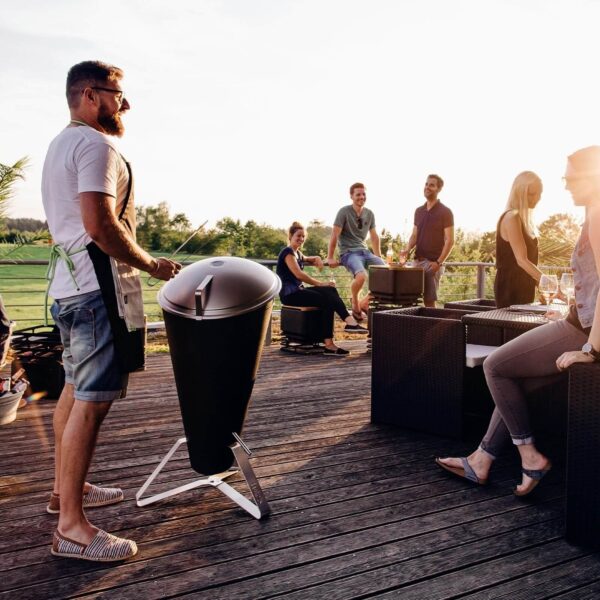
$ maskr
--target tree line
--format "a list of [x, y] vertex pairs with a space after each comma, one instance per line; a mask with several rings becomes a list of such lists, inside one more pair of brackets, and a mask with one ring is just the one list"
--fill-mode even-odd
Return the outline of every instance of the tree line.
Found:
[[[203, 256], [226, 255], [262, 259], [273, 259], [288, 242], [286, 230], [251, 220], [244, 222], [225, 216], [210, 228], [203, 228], [195, 234], [181, 252]], [[170, 253], [180, 246], [194, 231], [193, 225], [184, 213], [171, 214], [168, 203], [162, 202], [155, 206], [137, 206], [137, 238], [142, 246], [152, 252]], [[539, 225], [539, 236], [540, 264], [566, 267], [581, 225], [569, 214], [554, 214]], [[449, 260], [455, 262], [495, 262], [495, 231], [476, 234], [456, 228], [456, 243]], [[49, 237], [46, 221], [26, 218], [8, 218], [0, 213], [0, 242], [21, 244], [34, 242]], [[304, 247], [304, 254], [326, 257], [332, 227], [316, 219], [306, 224], [309, 235]], [[383, 255], [391, 245], [396, 255], [408, 240], [385, 229], [380, 234]]]
[[[215, 227], [201, 230], [190, 241], [184, 250], [195, 255], [226, 255], [262, 259], [274, 259], [288, 242], [286, 230], [250, 220], [245, 223], [226, 216], [216, 223]], [[138, 241], [148, 250], [169, 252], [174, 251], [194, 230], [188, 218], [182, 212], [171, 216], [167, 202], [155, 206], [137, 207], [137, 225]], [[549, 217], [539, 225], [539, 242], [540, 264], [560, 266], [567, 266], [581, 226], [571, 215], [560, 213]], [[476, 234], [457, 228], [455, 233], [456, 243], [449, 259], [454, 262], [495, 262], [495, 231]], [[316, 219], [306, 224], [308, 236], [304, 246], [304, 254], [326, 256], [332, 227]], [[409, 241], [385, 229], [380, 234], [383, 255], [391, 245], [395, 254]]]

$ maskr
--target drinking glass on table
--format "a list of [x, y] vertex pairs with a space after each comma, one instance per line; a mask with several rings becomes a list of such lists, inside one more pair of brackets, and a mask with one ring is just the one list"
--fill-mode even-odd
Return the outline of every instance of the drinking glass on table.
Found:
[[574, 292], [574, 283], [573, 274], [564, 272], [561, 276], [560, 283], [560, 291], [566, 296], [567, 302], [567, 307], [571, 306], [570, 305], [570, 301], [573, 296]]
[[539, 289], [545, 299], [546, 305], [550, 306], [551, 301], [558, 291], [558, 280], [556, 275], [549, 275], [543, 274], [540, 280], [539, 285]]

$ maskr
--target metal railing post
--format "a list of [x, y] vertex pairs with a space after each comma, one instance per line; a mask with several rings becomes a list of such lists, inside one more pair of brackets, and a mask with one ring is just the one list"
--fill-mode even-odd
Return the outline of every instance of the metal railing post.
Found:
[[477, 267], [477, 298], [485, 298], [485, 289], [486, 269], [484, 265], [480, 264]]

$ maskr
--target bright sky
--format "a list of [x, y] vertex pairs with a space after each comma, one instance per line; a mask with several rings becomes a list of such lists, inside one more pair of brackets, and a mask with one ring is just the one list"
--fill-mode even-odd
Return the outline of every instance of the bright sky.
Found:
[[367, 205], [375, 211], [378, 227], [402, 234], [410, 224], [415, 207], [423, 201], [422, 190], [426, 174], [436, 172], [447, 181], [441, 199], [454, 210], [456, 225], [468, 230], [493, 230], [516, 173], [528, 169], [538, 172], [546, 188], [535, 217], [538, 223], [552, 213], [570, 211], [571, 201], [561, 185], [565, 156], [580, 147], [600, 143], [599, 0], [170, 0], [0, 0], [0, 162], [8, 164], [27, 154], [33, 162], [11, 208], [11, 216], [44, 218], [39, 190], [44, 155], [49, 142], [68, 121], [64, 84], [68, 68], [81, 60], [98, 59], [113, 63], [126, 70], [122, 85], [133, 108], [125, 118], [126, 132], [119, 145], [134, 167], [137, 204], [168, 202], [173, 212], [185, 212], [194, 225], [228, 216], [286, 227], [291, 221], [317, 218], [331, 224], [338, 208], [349, 202], [348, 186], [356, 180], [367, 184]]

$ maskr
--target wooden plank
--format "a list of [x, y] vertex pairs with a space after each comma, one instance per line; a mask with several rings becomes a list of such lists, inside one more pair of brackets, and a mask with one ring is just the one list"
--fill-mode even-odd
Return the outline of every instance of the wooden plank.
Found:
[[[460, 562], [455, 562], [455, 569], [459, 569], [434, 579], [403, 587], [401, 592], [403, 600], [423, 599], [425, 593], [430, 600], [439, 600], [451, 598], [468, 590], [472, 591], [496, 585], [509, 579], [527, 574], [541, 568], [558, 565], [569, 559], [574, 559], [585, 554], [582, 550], [566, 543], [563, 539], [558, 539], [535, 548], [534, 552], [520, 550], [516, 552], [510, 552], [507, 556], [465, 568]], [[380, 599], [397, 598], [399, 589], [384, 593], [372, 597]]]
[[[181, 592], [178, 582], [185, 580], [183, 573], [195, 569], [207, 574], [209, 583], [215, 582], [215, 567], [204, 566], [228, 562], [234, 559], [245, 559], [269, 551], [284, 550], [286, 563], [301, 559], [313, 561], [337, 553], [371, 546], [383, 536], [391, 536], [396, 541], [427, 531], [483, 518], [518, 507], [512, 498], [505, 494], [487, 501], [471, 502], [482, 490], [468, 488], [444, 495], [446, 511], [438, 512], [440, 501], [437, 496], [421, 499], [415, 489], [411, 501], [382, 508], [372, 508], [336, 518], [328, 518], [332, 506], [314, 509], [317, 524], [303, 521], [306, 513], [290, 515], [290, 519], [296, 519], [295, 526], [281, 528], [286, 520], [283, 515], [276, 523], [248, 523], [238, 526], [222, 527], [217, 530], [190, 532], [186, 536], [157, 540], [148, 547], [142, 544], [140, 556], [110, 570], [117, 572], [120, 582], [130, 579], [137, 582], [132, 595], [142, 592], [145, 598], [154, 597], [143, 581], [150, 580], [149, 588], [155, 589], [153, 583], [159, 577], [169, 582], [169, 591]], [[107, 569], [102, 565], [71, 564], [62, 565], [60, 577], [48, 584], [42, 583], [23, 588], [29, 596], [44, 597], [54, 590], [62, 596], [67, 596], [82, 588], [95, 593], [98, 579], [97, 571]], [[8, 571], [0, 583], [8, 589], [25, 585], [32, 581], [43, 581], [48, 565], [32, 565], [27, 573], [19, 569]], [[226, 567], [222, 573], [229, 579], [236, 574]], [[240, 538], [240, 531], [247, 533], [254, 529], [254, 536]], [[197, 585], [198, 573], [193, 578]], [[371, 500], [377, 504], [377, 496]], [[298, 516], [304, 517], [299, 523]]]
[[[184, 494], [153, 506], [138, 509], [132, 500], [89, 513], [95, 524], [139, 541], [140, 554], [119, 566], [55, 559], [47, 552], [55, 517], [42, 513], [52, 478], [51, 420], [54, 402], [31, 404], [11, 427], [0, 428], [0, 446], [9, 448], [2, 456], [0, 489], [0, 596], [9, 598], [93, 596], [146, 599], [177, 595], [202, 598], [323, 597], [346, 598], [405, 593], [428, 598], [467, 594], [518, 594], [520, 579], [549, 593], [566, 594], [568, 589], [594, 590], [595, 557], [562, 541], [562, 474], [558, 468], [545, 480], [533, 502], [518, 502], [509, 491], [518, 473], [513, 456], [498, 461], [490, 486], [481, 489], [449, 476], [432, 463], [435, 455], [464, 454], [472, 445], [370, 423], [370, 359], [363, 341], [343, 343], [355, 353], [343, 360], [286, 355], [275, 348], [265, 349], [243, 435], [257, 453], [252, 462], [273, 509], [271, 518], [258, 523], [214, 490]], [[91, 473], [94, 480], [123, 485], [129, 499], [182, 430], [169, 355], [149, 356], [147, 371], [132, 376], [128, 399], [114, 405], [103, 429]], [[184, 451], [164, 472], [160, 485], [174, 486], [194, 478]], [[247, 486], [236, 476], [233, 484], [243, 492]], [[463, 572], [465, 585], [458, 591]]]
[[557, 600], [597, 600], [600, 596], [600, 581], [595, 581], [595, 582], [588, 584], [567, 592], [558, 595], [554, 597]]
[[[557, 514], [554, 508], [541, 514], [526, 510], [516, 511], [515, 515], [496, 515], [469, 523], [435, 530], [413, 537], [381, 543], [358, 550], [318, 560], [293, 565], [277, 563], [277, 558], [264, 555], [248, 559], [243, 565], [240, 560], [227, 563], [227, 567], [237, 574], [238, 581], [210, 589], [205, 595], [216, 600], [254, 598], [257, 590], [266, 596], [277, 595], [329, 581], [334, 581], [363, 572], [370, 578], [376, 568], [393, 564], [398, 571], [402, 571], [407, 560], [456, 547], [457, 543], [465, 544], [476, 541], [482, 537], [498, 536], [508, 531], [512, 536], [514, 529], [531, 527], [529, 535], [536, 537], [549, 529], [560, 527], [560, 523], [539, 520]], [[183, 576], [188, 579], [189, 593], [201, 597], [197, 572], [189, 572]], [[264, 571], [266, 560], [272, 563], [272, 572], [256, 577], [256, 572]], [[244, 577], [245, 568], [251, 565], [253, 574], [251, 578]], [[331, 589], [335, 590], [337, 584], [333, 583]], [[314, 594], [313, 598], [322, 597]]]
[[[468, 595], [462, 598], [481, 599], [504, 598], [514, 600], [533, 600], [558, 597], [562, 598], [565, 592], [577, 592], [577, 598], [583, 597], [578, 594], [583, 586], [600, 582], [600, 553], [595, 553], [584, 557], [562, 563], [510, 581], [487, 590], [480, 591], [476, 594]], [[598, 587], [596, 597], [600, 597], [600, 587]]]

